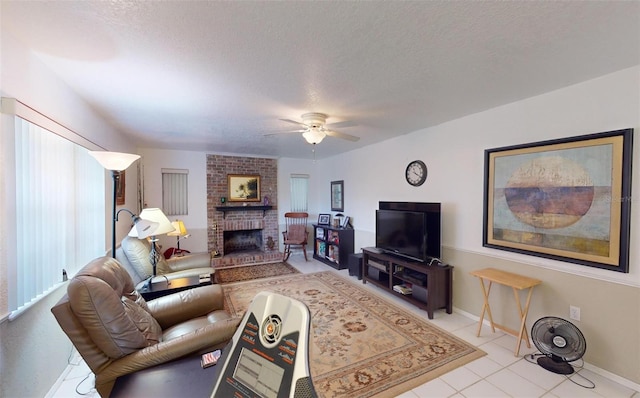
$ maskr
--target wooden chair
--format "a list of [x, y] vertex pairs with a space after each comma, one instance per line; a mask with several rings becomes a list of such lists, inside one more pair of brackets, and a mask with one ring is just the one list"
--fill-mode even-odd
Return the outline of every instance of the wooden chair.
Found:
[[304, 212], [285, 212], [286, 231], [283, 231], [284, 249], [284, 254], [283, 261], [286, 261], [289, 257], [291, 253], [291, 245], [297, 245], [302, 246], [303, 254], [304, 252], [305, 261], [308, 261], [306, 248], [308, 237], [307, 225], [308, 213]]

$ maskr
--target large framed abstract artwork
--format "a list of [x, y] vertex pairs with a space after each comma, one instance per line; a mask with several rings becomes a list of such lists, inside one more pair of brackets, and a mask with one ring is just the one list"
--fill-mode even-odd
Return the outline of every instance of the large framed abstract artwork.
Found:
[[632, 148], [633, 128], [485, 150], [483, 246], [622, 272], [629, 272], [629, 254]]

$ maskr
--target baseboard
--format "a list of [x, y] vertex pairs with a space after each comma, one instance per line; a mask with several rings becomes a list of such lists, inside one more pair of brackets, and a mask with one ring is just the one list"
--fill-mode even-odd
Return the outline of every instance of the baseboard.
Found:
[[[584, 364], [584, 368], [589, 370], [597, 374], [622, 385], [628, 388], [632, 389], [636, 391], [640, 391], [640, 384], [634, 382], [612, 373], [608, 371], [598, 367], [585, 361]], [[460, 309], [456, 307], [453, 307], [453, 312], [471, 319], [477, 322], [481, 319], [477, 316]], [[482, 324], [490, 328], [490, 321], [485, 319]], [[533, 346], [533, 340], [532, 342], [530, 338], [530, 342]]]

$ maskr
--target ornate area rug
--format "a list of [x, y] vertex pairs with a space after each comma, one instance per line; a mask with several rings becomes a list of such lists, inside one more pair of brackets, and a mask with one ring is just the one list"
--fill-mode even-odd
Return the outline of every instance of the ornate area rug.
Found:
[[281, 263], [276, 263], [264, 264], [241, 266], [229, 268], [220, 268], [215, 270], [215, 278], [216, 282], [221, 284], [249, 280], [299, 273], [297, 269], [287, 263], [279, 262]]
[[361, 286], [332, 272], [328, 271], [311, 274], [300, 274], [224, 285], [225, 308], [234, 315], [242, 316], [255, 294], [261, 291], [273, 291], [300, 300], [308, 306], [311, 313], [310, 369], [314, 386], [319, 397], [394, 397], [484, 355], [484, 353], [468, 343], [391, 303], [381, 296], [370, 292]]

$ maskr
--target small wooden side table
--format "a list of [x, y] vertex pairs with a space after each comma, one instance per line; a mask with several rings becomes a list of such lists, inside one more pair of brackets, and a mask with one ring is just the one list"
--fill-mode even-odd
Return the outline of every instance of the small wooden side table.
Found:
[[[529, 349], [531, 346], [526, 328], [526, 320], [534, 286], [541, 284], [540, 280], [492, 268], [487, 268], [470, 272], [470, 274], [479, 278], [484, 298], [484, 302], [480, 317], [477, 336], [480, 336], [485, 313], [485, 310], [489, 318], [492, 330], [495, 334], [496, 327], [505, 331], [518, 337], [514, 355], [519, 356], [521, 341], [524, 339]], [[512, 288], [520, 317], [520, 327], [518, 331], [494, 323], [489, 304], [489, 296], [493, 282]], [[524, 308], [522, 307], [518, 291], [528, 289], [527, 299]], [[488, 285], [484, 284], [487, 280]]]
[[190, 289], [201, 286], [211, 285], [214, 281], [214, 276], [213, 274], [207, 279], [202, 279], [198, 276], [188, 276], [171, 280], [154, 277], [154, 281], [150, 285], [141, 287], [138, 291], [145, 300], [152, 300], [156, 298], [164, 296], [181, 291]]

